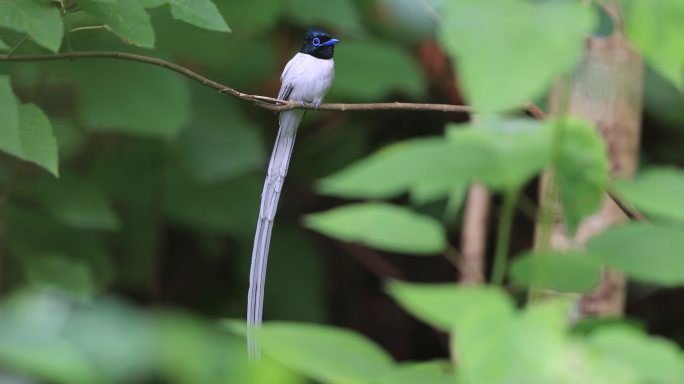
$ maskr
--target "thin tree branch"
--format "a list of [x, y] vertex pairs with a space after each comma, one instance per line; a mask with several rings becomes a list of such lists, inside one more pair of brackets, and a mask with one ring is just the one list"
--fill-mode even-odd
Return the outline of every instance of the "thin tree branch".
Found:
[[[315, 105], [308, 103], [300, 103], [296, 101], [285, 101], [274, 98], [244, 93], [198, 74], [185, 67], [157, 58], [122, 52], [94, 51], [85, 51], [81, 52], [71, 52], [52, 54], [15, 55], [0, 55], [0, 61], [42, 61], [104, 58], [128, 60], [159, 66], [181, 74], [206, 86], [231, 95], [241, 99], [253, 102], [259, 107], [275, 111], [280, 111], [294, 109], [316, 109]], [[362, 111], [395, 110], [433, 111], [448, 112], [468, 112], [472, 109], [468, 106], [444, 104], [392, 103], [347, 104], [337, 103], [333, 104], [323, 104], [317, 109], [333, 111]]]

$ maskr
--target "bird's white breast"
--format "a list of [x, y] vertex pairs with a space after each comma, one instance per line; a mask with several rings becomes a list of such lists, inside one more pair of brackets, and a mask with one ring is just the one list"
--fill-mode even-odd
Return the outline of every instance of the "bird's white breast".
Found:
[[332, 84], [334, 76], [334, 61], [331, 59], [327, 60], [319, 59], [307, 54], [302, 53], [298, 53], [288, 62], [281, 78], [282, 87], [292, 83], [293, 89], [289, 98], [291, 100], [298, 100], [307, 102], [320, 103]]

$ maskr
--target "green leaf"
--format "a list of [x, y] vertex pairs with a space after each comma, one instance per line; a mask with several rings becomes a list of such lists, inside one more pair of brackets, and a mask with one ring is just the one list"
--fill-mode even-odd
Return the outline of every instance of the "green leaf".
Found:
[[0, 131], [0, 149], [7, 150], [6, 148], [17, 148], [21, 147], [21, 141], [19, 133], [19, 105], [10, 85], [10, 80], [9, 76], [0, 76], [0, 123], [3, 127]]
[[671, 341], [656, 337], [650, 337], [632, 328], [624, 326], [611, 326], [601, 328], [590, 334], [587, 340], [589, 351], [607, 364], [617, 365], [620, 369], [632, 374], [639, 383], [653, 383], [672, 384], [684, 382], [684, 361], [681, 350]]
[[88, 13], [107, 26], [123, 39], [131, 44], [147, 48], [153, 48], [155, 43], [155, 36], [150, 19], [143, 5], [134, 0], [123, 0], [115, 2], [104, 0], [78, 0], [79, 4], [84, 11]]
[[0, 25], [21, 32], [25, 32], [37, 43], [53, 52], [58, 52], [64, 32], [59, 10], [45, 1], [27, 0], [0, 0]]
[[[133, 63], [111, 62], [73, 63], [68, 68], [79, 83], [82, 93], [80, 112], [81, 117], [90, 130], [104, 132], [125, 132], [147, 137], [173, 138], [191, 118], [191, 102], [187, 83], [176, 75], [155, 67]], [[121, 80], [121, 74], [125, 72], [126, 80]]]
[[346, 197], [382, 198], [391, 197], [409, 190], [414, 195], [429, 192], [431, 199], [447, 195], [453, 190], [473, 181], [482, 181], [491, 187], [498, 189], [516, 188], [523, 184], [549, 161], [550, 129], [532, 120], [508, 120], [492, 122], [485, 126], [454, 125], [448, 129], [448, 138], [432, 137], [409, 140], [386, 147], [372, 155], [322, 180], [317, 189], [322, 193]]
[[[57, 144], [49, 121], [41, 109], [32, 104], [18, 105], [9, 87], [8, 77], [0, 77], [0, 112], [3, 112], [4, 128], [0, 134], [0, 149], [14, 156], [34, 163], [46, 169], [54, 175], [58, 176]], [[18, 124], [15, 122], [18, 115]]]
[[[270, 255], [287, 255], [287, 257], [271, 257], [268, 262], [270, 272], [265, 289], [264, 307], [268, 309], [269, 317], [287, 321], [321, 322], [327, 319], [325, 290], [324, 263], [312, 239], [311, 233], [302, 230], [300, 225], [284, 220], [280, 220], [272, 234], [270, 245]], [[247, 225], [250, 232], [245, 234], [242, 238], [246, 251], [251, 251], [253, 237], [253, 225]], [[259, 205], [255, 205], [251, 217], [247, 220], [251, 224], [256, 222], [255, 215]], [[298, 301], [289, 300], [293, 297], [299, 297]], [[246, 268], [246, 259], [251, 253], [244, 258]]]
[[[524, 287], [529, 287], [533, 284], [540, 284], [534, 288], [555, 290], [565, 292], [588, 292], [599, 284], [602, 273], [602, 269], [595, 256], [581, 252], [575, 252], [553, 253], [543, 256], [539, 254], [529, 253], [516, 257], [510, 268], [510, 276], [515, 284]], [[534, 281], [538, 277], [541, 281]]]
[[117, 255], [110, 260], [116, 260], [119, 285], [132, 289], [144, 289], [155, 275], [160, 235], [156, 227], [162, 220], [162, 212], [159, 192], [163, 190], [164, 199], [169, 192], [164, 185], [165, 145], [157, 140], [146, 140], [138, 138], [128, 138], [118, 145], [102, 147], [93, 155], [90, 176], [111, 199], [118, 210], [120, 227], [114, 243], [109, 246]]
[[230, 29], [214, 4], [211, 0], [167, 0], [171, 7], [171, 12], [174, 18], [181, 20], [186, 22], [206, 29], [225, 32], [230, 32]]
[[656, 216], [662, 218], [672, 219], [680, 221], [684, 221], [684, 187], [684, 172], [675, 168], [660, 167], [662, 168], [653, 167], [640, 172], [634, 180], [623, 180], [617, 181], [615, 185], [618, 190], [626, 199], [630, 203], [647, 214]]
[[[582, 220], [597, 211], [601, 206], [609, 179], [609, 159], [603, 141], [593, 124], [585, 120], [573, 118], [562, 120], [557, 120], [549, 124], [555, 124], [554, 129], [563, 129], [561, 156], [556, 169], [556, 180], [560, 189], [560, 199], [563, 206], [563, 213], [569, 232], [574, 233]], [[559, 124], [563, 124], [562, 128]]]
[[356, 242], [385, 251], [413, 254], [433, 254], [441, 252], [446, 246], [445, 231], [439, 222], [430, 217], [422, 215], [401, 207], [382, 203], [365, 203], [344, 206], [320, 213], [307, 215], [304, 220], [305, 225], [309, 228], [343, 241]]
[[212, 92], [200, 95], [196, 94], [194, 98], [193, 118], [183, 131], [178, 135], [177, 143], [180, 160], [185, 169], [200, 182], [213, 182], [228, 179], [255, 169], [262, 170], [264, 161], [264, 145], [258, 132], [258, 128], [252, 121], [245, 118], [238, 107], [221, 95]]
[[10, 48], [1, 38], [0, 40], [0, 51], [6, 51], [10, 50]]
[[145, 314], [121, 302], [106, 298], [100, 298], [90, 305], [83, 306], [66, 321], [63, 332], [64, 337], [75, 344], [101, 376], [100, 382], [136, 382], [141, 377], [149, 375], [155, 362], [155, 341], [153, 337], [154, 325]]
[[404, 192], [417, 189], [424, 184], [431, 184], [445, 180], [452, 180], [456, 183], [467, 182], [471, 173], [465, 164], [472, 164], [484, 161], [484, 155], [475, 150], [457, 151], [453, 143], [441, 137], [432, 137], [408, 140], [387, 146], [368, 157], [351, 165], [336, 173], [321, 180], [317, 185], [319, 193], [351, 198], [383, 198], [392, 197]]
[[[257, 364], [248, 364], [246, 353], [246, 346], [224, 332], [220, 332], [204, 323], [185, 315], [169, 313], [162, 313], [159, 319], [153, 324], [157, 343], [156, 352], [160, 360], [159, 364], [166, 383], [249, 383], [270, 382], [270, 380], [258, 380], [250, 371], [254, 370], [263, 375], [272, 372], [272, 363], [267, 360], [261, 361]], [[289, 383], [286, 375], [279, 377], [285, 383]]]
[[681, 22], [684, 17], [684, 3], [678, 0], [640, 1], [626, 1], [625, 13], [625, 30], [629, 39], [640, 51], [648, 63], [664, 77], [678, 87], [680, 91], [684, 91], [684, 51], [682, 47], [680, 38], [684, 33], [684, 26]]
[[34, 186], [39, 197], [41, 204], [58, 220], [64, 224], [78, 228], [111, 230], [118, 229], [119, 221], [109, 198], [103, 190], [90, 181], [71, 176], [57, 180], [43, 180]]
[[[392, 92], [401, 92], [415, 98], [421, 97], [425, 90], [425, 82], [421, 71], [413, 59], [403, 50], [398, 47], [379, 40], [366, 40], [362, 42], [344, 41], [336, 48], [335, 57], [335, 80], [331, 88], [329, 99], [352, 97], [359, 100], [380, 100]], [[328, 3], [315, 2], [327, 7]]]
[[[120, 265], [120, 258], [114, 258], [110, 252], [111, 244], [107, 243], [103, 237], [99, 237], [92, 232], [64, 225], [42, 210], [13, 205], [9, 205], [6, 211], [8, 247], [12, 255], [23, 264], [25, 269], [30, 268], [26, 263], [39, 258], [48, 257], [61, 257], [81, 263], [87, 267], [90, 273], [92, 282], [99, 288], [105, 288], [113, 282], [114, 274], [114, 260]], [[29, 188], [36, 184], [29, 184]]]
[[483, 182], [492, 188], [500, 190], [506, 190], [519, 188], [542, 169], [549, 161], [549, 145], [551, 137], [551, 130], [549, 126], [530, 119], [511, 119], [507, 120], [493, 120], [474, 125], [451, 125], [447, 127], [447, 137], [458, 147], [458, 151], [474, 150], [480, 152], [481, 163], [467, 163], [461, 166], [470, 167], [471, 180]]
[[315, 325], [276, 322], [263, 325], [256, 333], [256, 337], [264, 352], [269, 356], [288, 367], [320, 381], [340, 383], [370, 383], [375, 382], [393, 369], [393, 362], [386, 352], [364, 337], [352, 331], [337, 328]]
[[[161, 6], [167, 3], [169, 1], [167, 0], [137, 0], [139, 4], [146, 8], [153, 8]], [[111, 2], [113, 1], [105, 0], [100, 0], [99, 1], [107, 2]]]
[[488, 111], [506, 110], [519, 107], [526, 101], [540, 96], [557, 76], [570, 70], [578, 59], [584, 45], [585, 38], [590, 35], [597, 20], [592, 9], [577, 2], [531, 2], [516, 0], [462, 0], [445, 2], [442, 10], [441, 41], [448, 52], [455, 57], [460, 80], [467, 98], [477, 110]]
[[430, 362], [412, 363], [405, 363], [401, 365], [380, 380], [377, 384], [415, 384], [419, 383], [434, 384], [453, 384], [455, 379], [452, 370], [453, 369], [450, 363], [446, 361], [428, 361]]
[[659, 227], [654, 225], [641, 223], [630, 223], [610, 229], [590, 240], [587, 246], [588, 251], [596, 254], [607, 265], [624, 273], [629, 277], [640, 281], [670, 286], [684, 284], [684, 231], [671, 228]]
[[65, 318], [69, 315], [66, 303], [55, 295], [17, 293], [4, 300], [0, 312], [0, 363], [5, 369], [30, 374], [32, 378], [39, 378], [50, 382], [84, 384], [102, 381], [97, 371], [88, 358], [76, 345], [62, 337], [60, 333], [64, 326]]
[[572, 361], [569, 357], [569, 347], [565, 334], [567, 326], [567, 316], [570, 306], [568, 302], [556, 300], [533, 305], [517, 316], [502, 317], [488, 308], [467, 308], [475, 313], [469, 314], [467, 318], [457, 323], [452, 334], [452, 349], [459, 358], [458, 378], [463, 382], [496, 384], [513, 383], [549, 383], [553, 382], [574, 383], [584, 383], [585, 381], [558, 380], [558, 378], [566, 378]]
[[202, 184], [178, 169], [170, 169], [166, 172], [164, 184], [164, 209], [165, 213], [171, 221], [188, 227], [211, 232], [229, 232], [247, 236], [253, 236], [253, 227], [244, 223], [253, 223], [256, 219], [255, 215], [258, 210], [260, 195], [263, 185], [263, 174], [250, 174], [211, 184]]
[[287, 1], [277, 0], [251, 0], [247, 2], [239, 2], [223, 1], [217, 2], [217, 6], [223, 15], [229, 15], [231, 20], [231, 24], [236, 31], [252, 31], [257, 32], [270, 31], [288, 7]]
[[495, 313], [498, 317], [507, 318], [513, 315], [515, 309], [508, 296], [499, 289], [491, 287], [476, 287], [458, 286], [451, 284], [413, 284], [396, 281], [390, 281], [387, 285], [386, 290], [404, 309], [419, 319], [437, 328], [447, 331], [451, 330], [454, 324], [484, 311]]
[[88, 266], [79, 261], [73, 260], [57, 255], [45, 255], [27, 261], [25, 268], [26, 277], [29, 282], [34, 286], [42, 288], [54, 289], [71, 294], [78, 298], [85, 300], [91, 298], [95, 290], [93, 281]]
[[343, 30], [351, 32], [358, 31], [360, 28], [359, 16], [358, 11], [354, 3], [347, 0], [328, 0], [323, 2], [316, 0], [286, 0], [288, 15], [301, 26], [308, 28], [314, 25], [331, 25]]
[[26, 104], [19, 106], [21, 147], [20, 151], [17, 156], [34, 163], [44, 168], [57, 177], [59, 173], [58, 162], [57, 143], [52, 131], [51, 125], [47, 117], [40, 108], [32, 104]]

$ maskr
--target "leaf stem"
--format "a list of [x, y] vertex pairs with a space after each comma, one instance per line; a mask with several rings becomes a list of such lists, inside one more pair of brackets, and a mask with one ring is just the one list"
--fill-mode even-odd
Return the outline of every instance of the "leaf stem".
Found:
[[27, 34], [26, 34], [16, 45], [12, 47], [10, 51], [4, 57], [0, 58], [0, 61], [6, 60], [10, 60], [16, 51], [32, 38]]
[[492, 284], [502, 286], [504, 281], [507, 267], [509, 244], [510, 246], [511, 231], [514, 217], [514, 213], [517, 199], [518, 199], [519, 189], [512, 189], [504, 192], [503, 199], [503, 205], [499, 220], [494, 262], [492, 278]]
[[549, 165], [545, 177], [542, 181], [541, 207], [539, 213], [539, 233], [536, 250], [540, 258], [538, 268], [535, 269], [528, 293], [528, 302], [532, 302], [538, 299], [539, 293], [546, 277], [546, 269], [548, 253], [551, 249], [551, 238], [555, 215], [554, 210], [557, 205], [559, 194], [556, 178], [556, 172], [562, 156], [562, 146], [565, 133], [565, 123], [568, 114], [570, 102], [570, 88], [567, 81], [567, 76], [563, 76], [557, 83], [554, 91], [559, 95], [556, 121], [550, 126], [553, 130]]

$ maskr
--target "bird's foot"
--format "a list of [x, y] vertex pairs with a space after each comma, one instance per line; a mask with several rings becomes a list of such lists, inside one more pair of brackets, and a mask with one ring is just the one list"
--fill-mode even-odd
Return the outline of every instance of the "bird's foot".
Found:
[[321, 101], [314, 101], [313, 104], [315, 110], [319, 110], [319, 109], [321, 105]]
[[300, 100], [299, 103], [302, 108], [305, 108], [306, 104], [303, 100]]

